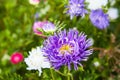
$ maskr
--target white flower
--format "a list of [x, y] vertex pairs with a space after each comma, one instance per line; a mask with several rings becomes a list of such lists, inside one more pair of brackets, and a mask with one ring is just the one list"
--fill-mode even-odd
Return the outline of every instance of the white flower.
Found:
[[118, 9], [116, 8], [109, 8], [107, 13], [109, 16], [111, 20], [117, 19], [118, 17]]
[[94, 61], [94, 66], [96, 67], [100, 66], [100, 64], [97, 60], [95, 63]]
[[29, 0], [29, 3], [33, 5], [35, 5], [39, 4], [40, 0]]
[[88, 7], [90, 10], [94, 10], [102, 8], [102, 6], [106, 6], [108, 2], [108, 0], [86, 0], [87, 4], [88, 2]]
[[38, 70], [39, 72], [39, 76], [40, 76], [42, 72], [42, 68], [50, 68], [51, 66], [49, 61], [47, 61], [46, 57], [43, 56], [44, 52], [43, 53], [40, 47], [35, 48], [37, 49], [32, 49], [32, 51], [28, 53], [31, 54], [27, 57], [29, 58], [25, 58], [25, 61], [27, 65], [28, 65], [27, 70]]

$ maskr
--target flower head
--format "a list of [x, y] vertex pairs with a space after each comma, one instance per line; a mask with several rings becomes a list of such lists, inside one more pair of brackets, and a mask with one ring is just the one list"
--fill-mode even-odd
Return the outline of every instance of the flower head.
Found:
[[105, 29], [108, 25], [109, 27], [109, 22], [108, 15], [103, 12], [102, 9], [97, 9], [99, 10], [92, 10], [90, 14], [90, 19], [94, 26], [95, 26], [100, 29]]
[[84, 9], [84, 0], [69, 0], [69, 4], [67, 13], [69, 14], [71, 19], [75, 16], [80, 16], [84, 17], [84, 16], [87, 12], [88, 11]]
[[91, 10], [101, 9], [103, 7], [101, 6], [106, 6], [108, 2], [108, 0], [86, 0], [86, 1], [88, 4], [88, 8]]
[[29, 3], [33, 5], [35, 5], [39, 4], [40, 0], [29, 0]]
[[96, 61], [93, 63], [95, 67], [99, 67], [100, 66], [100, 62], [98, 61]]
[[39, 30], [41, 29], [45, 32], [47, 33], [52, 32], [54, 32], [56, 29], [55, 25], [53, 23], [45, 21], [43, 22], [37, 21], [39, 22], [35, 22], [33, 26], [33, 30], [35, 34], [42, 34], [42, 31]]
[[24, 57], [23, 57], [22, 53], [18, 52], [16, 52], [12, 54], [10, 59], [11, 63], [16, 64], [20, 63], [21, 62], [22, 62]]
[[25, 58], [25, 61], [28, 66], [28, 68], [26, 69], [31, 70], [38, 70], [39, 72], [39, 77], [41, 75], [42, 71], [41, 69], [44, 68], [50, 68], [50, 64], [48, 60], [47, 61], [46, 57], [43, 56], [44, 52], [43, 53], [40, 47], [35, 48], [37, 49], [33, 49], [30, 53], [29, 51], [29, 54], [28, 58]]
[[41, 34], [43, 33], [38, 30], [42, 28], [42, 26], [46, 23], [44, 22], [36, 21], [38, 22], [35, 22], [33, 26], [33, 30], [35, 34]]
[[118, 9], [116, 8], [109, 8], [107, 13], [111, 20], [117, 19], [119, 15], [118, 14]]
[[56, 28], [54, 24], [50, 22], [45, 22], [47, 23], [43, 25], [42, 29], [46, 32], [53, 32], [57, 29]]
[[60, 67], [64, 65], [68, 66], [69, 69], [71, 69], [71, 65], [72, 63], [74, 64], [74, 68], [75, 70], [79, 68], [77, 66], [82, 64], [79, 62], [84, 61], [86, 61], [87, 60], [89, 55], [92, 54], [93, 49], [92, 51], [92, 49], [88, 49], [92, 44], [91, 39], [87, 39], [85, 34], [84, 33], [80, 33], [80, 35], [77, 30], [71, 30], [73, 29], [69, 30], [69, 32], [66, 32], [66, 30], [59, 32], [61, 33], [56, 33], [52, 36], [48, 37], [48, 39], [44, 42], [44, 46], [43, 49], [46, 54], [45, 55], [50, 61], [52, 65], [55, 69], [59, 69]]

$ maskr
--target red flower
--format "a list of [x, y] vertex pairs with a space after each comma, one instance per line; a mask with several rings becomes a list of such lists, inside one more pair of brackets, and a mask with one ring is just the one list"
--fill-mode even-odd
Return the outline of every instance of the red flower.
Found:
[[11, 63], [16, 64], [20, 63], [21, 62], [22, 62], [24, 57], [23, 57], [22, 53], [18, 52], [13, 53], [11, 56], [11, 60], [10, 58]]

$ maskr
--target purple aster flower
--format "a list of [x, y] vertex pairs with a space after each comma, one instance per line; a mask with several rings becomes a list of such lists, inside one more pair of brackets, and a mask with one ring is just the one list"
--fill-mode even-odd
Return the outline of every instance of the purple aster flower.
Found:
[[67, 7], [68, 9], [67, 13], [70, 15], [70, 19], [71, 19], [75, 16], [80, 16], [84, 17], [85, 13], [87, 13], [87, 10], [84, 9], [84, 0], [69, 0], [69, 6]]
[[99, 10], [92, 10], [90, 14], [90, 19], [94, 26], [95, 26], [100, 29], [105, 29], [108, 25], [109, 27], [109, 22], [108, 15], [103, 12], [102, 9], [97, 9]]
[[45, 55], [49, 60], [52, 64], [52, 65], [55, 69], [59, 69], [60, 67], [64, 65], [67, 66], [68, 66], [69, 70], [71, 69], [71, 64], [75, 65], [74, 66], [75, 71], [76, 70], [78, 69], [78, 65], [82, 66], [80, 62], [82, 61], [86, 61], [87, 60], [89, 55], [92, 54], [93, 50], [88, 48], [91, 46], [92, 46], [93, 42], [92, 44], [92, 39], [88, 39], [86, 38], [87, 36], [83, 33], [78, 34], [80, 33], [76, 30], [74, 30], [70, 29], [69, 32], [66, 32], [66, 30], [59, 32], [61, 33], [56, 33], [52, 36], [48, 37], [48, 38], [44, 43], [43, 51], [45, 52]]

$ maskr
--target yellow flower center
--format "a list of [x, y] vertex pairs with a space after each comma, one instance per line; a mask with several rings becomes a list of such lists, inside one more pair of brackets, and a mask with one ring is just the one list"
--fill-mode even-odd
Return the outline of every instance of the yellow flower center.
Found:
[[70, 53], [71, 53], [71, 46], [67, 44], [63, 45], [62, 45], [59, 50], [61, 52], [59, 53], [65, 54], [66, 51]]

